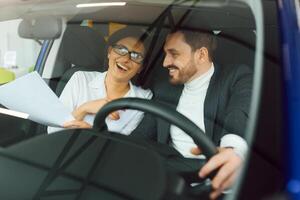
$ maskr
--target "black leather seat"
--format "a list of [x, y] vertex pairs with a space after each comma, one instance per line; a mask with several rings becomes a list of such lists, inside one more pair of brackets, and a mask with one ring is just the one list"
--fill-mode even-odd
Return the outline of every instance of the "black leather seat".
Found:
[[237, 65], [244, 64], [252, 68], [254, 68], [255, 45], [256, 40], [256, 36], [253, 30], [237, 29], [229, 30], [231, 29], [222, 30], [216, 37], [217, 39], [217, 47], [214, 53], [215, 62], [221, 65]]

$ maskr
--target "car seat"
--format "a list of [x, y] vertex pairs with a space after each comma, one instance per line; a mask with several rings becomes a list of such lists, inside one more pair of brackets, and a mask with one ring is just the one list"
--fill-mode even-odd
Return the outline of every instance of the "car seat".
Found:
[[243, 64], [248, 66], [254, 69], [254, 62], [255, 48], [256, 36], [254, 30], [244, 29], [225, 29], [220, 31], [216, 36], [217, 40], [217, 47], [214, 53], [214, 58], [215, 62], [221, 65], [239, 65]]
[[69, 23], [63, 36], [62, 42], [59, 48], [58, 55], [55, 64], [55, 69], [59, 70], [63, 69], [64, 71], [60, 79], [56, 88], [56, 93], [59, 97], [65, 85], [74, 73], [74, 72], [82, 70], [85, 71], [104, 71], [104, 60], [106, 53], [107, 46], [103, 35], [93, 27], [82, 26], [78, 23]]

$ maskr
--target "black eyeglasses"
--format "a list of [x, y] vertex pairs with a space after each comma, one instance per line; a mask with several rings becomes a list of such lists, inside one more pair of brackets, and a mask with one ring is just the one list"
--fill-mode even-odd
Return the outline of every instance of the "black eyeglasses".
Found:
[[112, 47], [115, 53], [117, 53], [119, 55], [124, 56], [128, 54], [129, 54], [130, 59], [135, 62], [139, 64], [143, 63], [144, 57], [142, 53], [140, 53], [133, 51], [129, 51], [126, 47], [122, 45], [115, 44], [113, 45], [112, 46]]

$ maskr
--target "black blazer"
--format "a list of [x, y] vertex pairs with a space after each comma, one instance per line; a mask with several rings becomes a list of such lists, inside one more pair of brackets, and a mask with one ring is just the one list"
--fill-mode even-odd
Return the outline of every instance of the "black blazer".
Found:
[[[245, 130], [247, 122], [250, 105], [252, 88], [252, 81], [253, 77], [252, 70], [246, 65], [235, 66], [231, 65], [226, 66], [222, 66], [215, 65], [215, 70], [209, 84], [204, 104], [204, 122], [207, 136], [218, 146], [221, 138], [226, 134], [230, 133], [238, 135], [244, 138]], [[146, 113], [145, 116], [140, 124], [132, 134], [134, 136], [142, 136], [156, 141], [160, 143], [168, 143], [170, 140], [170, 124], [158, 118], [157, 119]], [[173, 102], [172, 104], [166, 103], [167, 104], [175, 109], [178, 103], [183, 87], [175, 87], [169, 84], [170, 90], [165, 92], [172, 91], [168, 94]], [[160, 97], [156, 94], [154, 89], [154, 101], [160, 101]]]

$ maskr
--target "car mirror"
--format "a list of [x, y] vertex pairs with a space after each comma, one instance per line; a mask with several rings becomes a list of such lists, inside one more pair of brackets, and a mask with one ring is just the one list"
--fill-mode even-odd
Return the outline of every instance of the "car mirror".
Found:
[[18, 29], [18, 33], [20, 37], [28, 39], [44, 40], [51, 39], [55, 39], [60, 37], [62, 30], [62, 20], [63, 19], [52, 16], [38, 16], [40, 17], [34, 16], [26, 16], [21, 22], [19, 25]]

